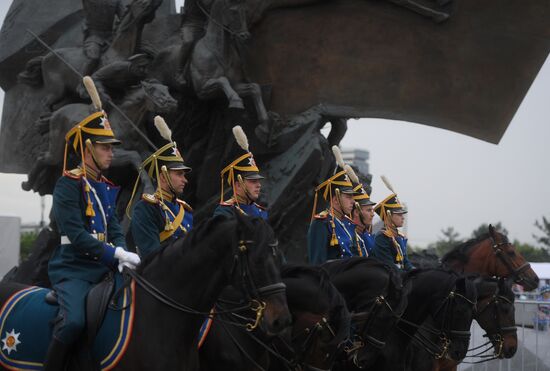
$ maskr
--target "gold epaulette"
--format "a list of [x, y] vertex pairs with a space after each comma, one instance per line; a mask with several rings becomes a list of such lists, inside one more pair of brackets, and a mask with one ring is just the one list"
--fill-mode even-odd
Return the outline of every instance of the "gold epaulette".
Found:
[[193, 212], [193, 209], [189, 204], [182, 200], [178, 199], [176, 199], [179, 204], [183, 206], [185, 210], [192, 212]]
[[151, 204], [157, 204], [160, 202], [154, 194], [148, 194], [144, 193], [143, 195], [142, 193], [142, 199], [147, 202]]
[[71, 178], [75, 179], [79, 179], [81, 178], [83, 174], [83, 170], [80, 168], [76, 168], [68, 171], [65, 171], [64, 175]]
[[329, 215], [328, 211], [326, 210], [323, 211], [315, 215], [314, 216], [315, 219], [327, 219]]
[[390, 238], [394, 238], [396, 237], [391, 229], [382, 228], [382, 233], [386, 236]]
[[235, 200], [232, 198], [226, 201], [221, 202], [220, 205], [225, 206], [233, 206], [235, 204]]

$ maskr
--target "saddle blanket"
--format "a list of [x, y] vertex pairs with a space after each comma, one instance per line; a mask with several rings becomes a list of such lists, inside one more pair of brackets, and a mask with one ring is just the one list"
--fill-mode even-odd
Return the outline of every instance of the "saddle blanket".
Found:
[[[9, 370], [41, 370], [52, 335], [52, 325], [57, 315], [59, 306], [46, 303], [45, 296], [51, 290], [38, 287], [29, 287], [13, 294], [5, 303], [0, 311], [0, 365]], [[130, 287], [126, 287], [123, 294], [119, 296], [114, 309], [108, 309], [100, 329], [97, 334], [92, 351], [92, 355], [102, 370], [110, 370], [118, 363], [124, 354], [131, 337], [134, 316], [135, 290], [135, 283], [133, 280]], [[121, 275], [116, 275], [116, 282], [115, 291], [123, 284]]]

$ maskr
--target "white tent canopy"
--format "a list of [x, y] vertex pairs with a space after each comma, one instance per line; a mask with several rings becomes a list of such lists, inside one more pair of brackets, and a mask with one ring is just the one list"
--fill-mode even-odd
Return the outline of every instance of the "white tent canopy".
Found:
[[539, 286], [541, 286], [545, 284], [545, 280], [550, 280], [550, 263], [530, 263], [532, 268], [538, 276], [541, 282], [540, 282]]

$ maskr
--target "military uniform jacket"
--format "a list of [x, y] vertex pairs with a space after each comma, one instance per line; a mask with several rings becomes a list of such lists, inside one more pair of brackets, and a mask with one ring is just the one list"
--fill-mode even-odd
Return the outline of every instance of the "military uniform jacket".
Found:
[[214, 211], [213, 216], [219, 215], [223, 215], [227, 217], [233, 217], [235, 212], [245, 213], [245, 215], [259, 217], [267, 221], [268, 219], [268, 214], [267, 210], [263, 207], [255, 203], [247, 204], [239, 203], [238, 207], [234, 199], [230, 199], [230, 200], [223, 202], [218, 205]]
[[[166, 199], [161, 200], [155, 195], [144, 194], [141, 200], [137, 202], [133, 212], [130, 228], [133, 239], [136, 245], [139, 254], [143, 259], [160, 248], [162, 243], [169, 243], [185, 236], [193, 228], [193, 210], [188, 204], [181, 200], [176, 198], [170, 201]], [[167, 230], [166, 215], [169, 219], [171, 224], [171, 229]]]
[[[408, 258], [407, 253], [407, 238], [400, 233], [395, 237], [391, 237], [390, 233], [384, 228], [378, 232], [375, 237], [374, 256], [378, 259], [391, 266], [395, 266], [406, 271], [410, 270], [414, 268]], [[404, 261], [400, 262], [396, 259], [400, 250]]]
[[[114, 265], [118, 261], [114, 258], [115, 246], [125, 247], [125, 238], [116, 215], [116, 200], [119, 189], [104, 178], [98, 181], [83, 178], [79, 168], [66, 173], [57, 181], [53, 194], [53, 211], [61, 236], [61, 243], [50, 258], [48, 270], [50, 279], [54, 284], [64, 279], [78, 279], [97, 283]], [[88, 193], [96, 216], [86, 216], [87, 201]], [[85, 192], [86, 181], [91, 188], [90, 193]]]
[[365, 251], [367, 252], [368, 256], [372, 256], [373, 254], [374, 247], [375, 243], [375, 235], [365, 230], [365, 231], [361, 233], [357, 232], [360, 238], [360, 242]]
[[[356, 226], [351, 219], [345, 217], [341, 219], [334, 217], [326, 211], [314, 216], [308, 231], [308, 259], [311, 264], [321, 264], [329, 260], [347, 258], [355, 256], [365, 256], [367, 255], [363, 245], [356, 233]], [[330, 244], [333, 233], [332, 220], [334, 220], [334, 231], [339, 245], [331, 246]]]

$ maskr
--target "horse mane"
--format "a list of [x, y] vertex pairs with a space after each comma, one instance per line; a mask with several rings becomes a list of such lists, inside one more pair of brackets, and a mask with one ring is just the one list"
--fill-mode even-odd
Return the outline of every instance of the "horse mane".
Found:
[[281, 267], [281, 276], [285, 278], [297, 278], [303, 274], [311, 276], [319, 277], [319, 285], [322, 292], [330, 293], [334, 288], [331, 283], [330, 278], [327, 272], [323, 268], [316, 266], [303, 265], [295, 264], [286, 264]]
[[168, 247], [177, 244], [180, 251], [185, 251], [194, 247], [197, 241], [201, 241], [202, 240], [223, 222], [228, 221], [226, 217], [219, 215], [212, 218], [203, 220], [193, 227], [186, 236], [171, 243], [162, 244], [160, 248], [150, 254], [143, 260], [138, 268], [138, 273], [142, 273], [145, 268], [154, 260], [159, 256], [163, 254]]
[[370, 265], [378, 267], [387, 270], [392, 270], [392, 268], [380, 261], [375, 259], [359, 257], [350, 257], [352, 258], [338, 260], [333, 263], [329, 263], [322, 266], [324, 269], [328, 269], [333, 274], [340, 273], [353, 268], [359, 265]]
[[330, 311], [330, 320], [337, 330], [336, 334], [329, 344], [334, 345], [339, 344], [349, 337], [349, 333], [351, 318], [345, 300], [340, 293], [332, 284], [328, 273], [323, 267], [293, 264], [286, 264], [281, 269], [281, 275], [286, 278], [293, 277], [298, 277], [303, 274], [318, 277], [320, 290], [327, 295]]
[[450, 251], [448, 252], [442, 257], [441, 262], [444, 264], [450, 261], [457, 260], [465, 265], [468, 261], [469, 257], [467, 253], [469, 249], [476, 245], [482, 241], [490, 237], [489, 233], [487, 232], [479, 236], [466, 241], [456, 246]]

